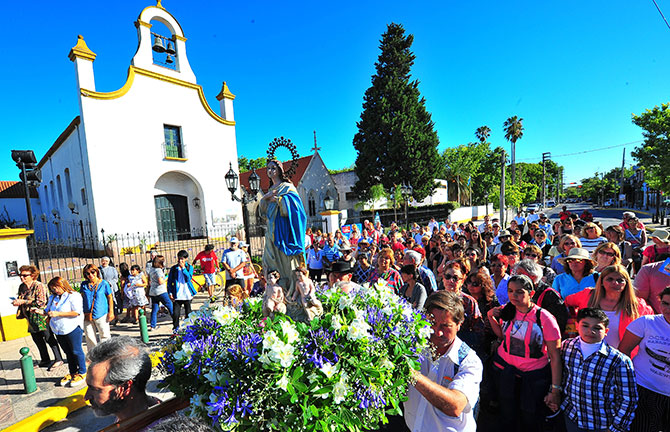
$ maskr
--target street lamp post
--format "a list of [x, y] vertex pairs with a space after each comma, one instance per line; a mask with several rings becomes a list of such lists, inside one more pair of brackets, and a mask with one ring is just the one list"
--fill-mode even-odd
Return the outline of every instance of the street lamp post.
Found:
[[232, 169], [232, 163], [230, 163], [230, 168], [228, 172], [225, 176], [226, 185], [231, 194], [231, 199], [239, 202], [242, 204], [243, 214], [243, 218], [246, 240], [249, 245], [248, 247], [249, 255], [251, 256], [250, 236], [247, 204], [257, 200], [256, 196], [260, 189], [260, 179], [254, 168], [249, 178], [250, 193], [242, 186], [242, 198], [237, 197], [235, 194], [238, 188], [239, 178], [238, 174]]
[[413, 193], [413, 188], [410, 184], [406, 184], [404, 181], [401, 186], [401, 193], [404, 200], [405, 208], [405, 219], [404, 217], [405, 225], [407, 226], [409, 225], [408, 220], [408, 213], [407, 215], [408, 209], [407, 210], [408, 205], [408, 201], [411, 197]]
[[38, 187], [41, 181], [41, 171], [36, 167], [37, 163], [33, 150], [11, 150], [11, 157], [21, 171], [20, 176], [24, 186], [25, 202], [29, 229], [33, 231], [30, 237], [30, 241], [33, 249], [33, 253], [36, 267], [39, 264], [37, 254], [36, 241], [34, 231], [34, 224], [30, 199], [30, 187]]

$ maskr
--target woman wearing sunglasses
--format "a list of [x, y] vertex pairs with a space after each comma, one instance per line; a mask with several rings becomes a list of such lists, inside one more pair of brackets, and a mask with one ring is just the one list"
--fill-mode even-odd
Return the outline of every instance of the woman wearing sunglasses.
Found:
[[575, 236], [571, 234], [563, 236], [560, 241], [558, 247], [559, 255], [554, 257], [551, 263], [551, 268], [558, 276], [564, 272], [564, 267], [560, 260], [561, 259], [567, 257], [571, 249], [576, 247], [581, 249], [581, 243], [579, 239]]
[[483, 333], [484, 323], [482, 315], [479, 309], [477, 301], [471, 296], [463, 292], [462, 288], [466, 278], [470, 270], [469, 262], [462, 258], [453, 260], [445, 264], [442, 278], [444, 289], [458, 294], [463, 302], [465, 314], [465, 319], [457, 336], [475, 350], [477, 343], [479, 334]]
[[[16, 319], [26, 319], [28, 323], [28, 331], [39, 351], [41, 360], [38, 367], [46, 367], [50, 371], [54, 368], [63, 364], [62, 357], [57, 340], [48, 325], [46, 318], [42, 313], [44, 308], [47, 304], [49, 291], [46, 285], [36, 279], [39, 277], [39, 271], [36, 266], [30, 265], [24, 265], [19, 268], [19, 275], [22, 283], [19, 287], [17, 299], [13, 300], [12, 305], [18, 307]], [[47, 345], [49, 345], [54, 356], [54, 361], [51, 362]]]
[[[493, 289], [493, 283], [486, 268], [481, 268], [468, 275], [465, 282], [464, 291], [475, 299], [483, 317], [487, 316], [488, 311], [493, 308], [500, 306], [500, 305]], [[478, 339], [475, 347], [472, 347], [477, 353], [482, 361], [488, 357], [490, 353], [491, 344], [496, 338], [487, 320], [484, 320], [484, 327], [474, 329], [483, 331], [477, 333]]]
[[602, 309], [609, 318], [609, 331], [605, 337], [605, 341], [614, 348], [618, 348], [621, 340], [629, 324], [640, 316], [654, 314], [653, 310], [643, 299], [636, 297], [634, 288], [626, 269], [618, 263], [604, 268], [594, 288], [587, 288], [575, 294], [570, 295], [565, 298], [566, 305], [577, 310], [588, 307]]
[[[84, 331], [88, 350], [92, 349], [100, 342], [111, 338], [110, 327], [109, 323], [114, 319], [113, 304], [113, 292], [110, 284], [101, 277], [99, 268], [93, 264], [87, 264], [83, 270], [85, 281], [82, 282], [80, 293], [83, 298], [84, 326]], [[98, 341], [96, 333], [97, 332], [100, 340]]]
[[541, 281], [551, 286], [556, 276], [555, 272], [549, 267], [545, 263], [543, 259], [543, 254], [539, 247], [535, 245], [529, 245], [523, 250], [523, 254], [522, 259], [530, 259], [541, 267], [542, 271], [542, 276]]
[[613, 265], [617, 265], [621, 264], [621, 254], [619, 248], [615, 244], [610, 242], [600, 244], [593, 253], [593, 257], [597, 264], [595, 270], [595, 271], [599, 273], [603, 271], [607, 267]]
[[559, 260], [564, 265], [564, 273], [557, 275], [553, 282], [552, 287], [561, 294], [563, 298], [583, 290], [589, 287], [595, 287], [596, 283], [594, 269], [596, 265], [595, 261], [591, 259], [587, 250], [583, 248], [572, 248], [568, 254], [568, 256]]

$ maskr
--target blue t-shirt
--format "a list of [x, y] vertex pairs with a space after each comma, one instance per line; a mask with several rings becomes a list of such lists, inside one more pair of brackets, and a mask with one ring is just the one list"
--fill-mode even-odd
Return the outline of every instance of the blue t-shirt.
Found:
[[567, 273], [563, 273], [556, 276], [551, 287], [560, 293], [561, 297], [565, 298], [570, 295], [577, 293], [588, 287], [595, 287], [596, 283], [594, 276], [595, 272], [583, 277], [579, 283], [576, 280], [573, 276]]
[[107, 281], [101, 280], [98, 284], [95, 293], [95, 302], [93, 303], [94, 294], [94, 290], [90, 288], [90, 283], [87, 281], [82, 283], [80, 292], [83, 298], [83, 305], [84, 313], [91, 313], [91, 305], [93, 305], [92, 319], [96, 319], [100, 318], [109, 313], [109, 308], [107, 296], [113, 294], [111, 287]]

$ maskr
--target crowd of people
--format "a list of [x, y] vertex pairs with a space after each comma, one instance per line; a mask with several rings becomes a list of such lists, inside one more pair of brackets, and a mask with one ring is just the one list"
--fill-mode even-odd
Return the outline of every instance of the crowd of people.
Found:
[[308, 230], [306, 260], [310, 276], [317, 285], [325, 272], [327, 286], [352, 286], [384, 280], [402, 298], [420, 310], [424, 310], [433, 321], [435, 351], [426, 356], [415, 386], [410, 392], [403, 419], [386, 430], [480, 430], [531, 431], [552, 430], [667, 431], [670, 425], [670, 242], [667, 230], [652, 231], [648, 245], [644, 227], [633, 212], [624, 212], [622, 223], [605, 227], [587, 211], [577, 216], [564, 207], [554, 222], [544, 213], [519, 214], [504, 228], [497, 219], [486, 216], [481, 224], [430, 221], [425, 227], [417, 224], [406, 230], [393, 224], [387, 229], [365, 220], [360, 230], [354, 225], [347, 239], [340, 231], [330, 233]]
[[670, 426], [670, 239], [667, 230], [653, 230], [649, 247], [644, 227], [632, 212], [626, 212], [620, 224], [605, 227], [589, 213], [573, 214], [564, 207], [554, 222], [544, 213], [517, 214], [506, 227], [487, 215], [481, 224], [431, 221], [424, 226], [415, 224], [409, 229], [365, 221], [360, 230], [355, 224], [347, 238], [342, 232], [324, 233], [309, 228], [306, 233], [305, 266], [292, 275], [256, 274], [246, 252], [235, 237], [219, 259], [210, 244], [189, 263], [188, 251], [179, 251], [174, 264], [168, 269], [165, 257], [153, 252], [146, 268], [121, 264], [118, 273], [108, 258], [103, 258], [100, 267], [88, 263], [79, 292], [58, 276], [45, 284], [38, 281], [39, 271], [33, 266], [20, 267], [22, 282], [15, 304], [20, 318], [27, 318], [31, 335], [40, 352], [40, 367], [53, 368], [63, 364], [62, 350], [70, 368], [60, 385], [78, 386], [86, 380], [87, 363], [81, 344], [84, 336], [89, 353], [97, 345], [110, 339], [110, 325], [137, 322], [138, 312], [151, 304], [150, 329], [155, 329], [161, 306], [172, 316], [172, 327], [178, 328], [182, 308], [187, 316], [197, 290], [193, 285], [194, 265], [199, 261], [210, 301], [214, 299], [215, 276], [221, 265], [226, 272], [225, 302], [237, 306], [250, 296], [264, 296], [283, 277], [298, 277], [304, 286], [315, 284], [350, 291], [359, 285], [384, 281], [399, 297], [427, 315], [433, 324], [432, 351], [425, 355], [404, 407], [404, 416], [387, 426], [387, 430], [475, 430], [536, 431], [565, 427], [567, 431], [599, 430], [622, 431], [667, 431]]

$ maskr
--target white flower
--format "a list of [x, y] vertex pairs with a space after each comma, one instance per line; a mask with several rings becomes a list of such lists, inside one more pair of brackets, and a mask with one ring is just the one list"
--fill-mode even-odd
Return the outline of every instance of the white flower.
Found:
[[326, 361], [320, 369], [320, 371], [324, 373], [329, 380], [337, 371], [337, 366], [333, 366], [333, 365], [327, 362]]
[[223, 307], [217, 307], [212, 313], [213, 318], [221, 324], [225, 326], [229, 324], [233, 321], [239, 316], [239, 312], [236, 309], [225, 306]]
[[212, 369], [211, 370], [203, 376], [209, 381], [214, 384], [217, 384], [218, 380], [220, 379], [221, 375], [216, 372], [216, 370]]
[[338, 306], [340, 310], [344, 310], [345, 308], [350, 307], [353, 303], [353, 299], [349, 296], [347, 295], [343, 295], [339, 300], [338, 302]]
[[345, 400], [348, 392], [348, 388], [346, 384], [347, 374], [346, 376], [346, 372], [335, 385], [333, 389], [333, 401], [335, 404], [339, 404]]
[[282, 377], [277, 383], [278, 386], [285, 391], [287, 390], [287, 386], [289, 382], [287, 377], [288, 376], [284, 375]]
[[425, 326], [419, 330], [419, 333], [420, 337], [427, 339], [432, 335], [433, 331], [432, 327], [428, 326]]
[[395, 365], [386, 358], [383, 359], [381, 366], [386, 369], [394, 369], [395, 367]]
[[391, 316], [393, 313], [393, 311], [389, 304], [385, 306], [385, 307], [381, 309], [381, 312], [388, 316]]
[[362, 339], [368, 336], [368, 331], [370, 327], [364, 320], [355, 319], [348, 328], [347, 337], [351, 340], [357, 340]]
[[337, 315], [333, 315], [331, 319], [331, 325], [334, 330], [340, 330], [342, 326], [342, 323], [340, 317]]
[[193, 349], [190, 344], [191, 343], [187, 342], [183, 344], [181, 349], [175, 352], [174, 355], [175, 361], [179, 363], [184, 362], [189, 360], [193, 353]]
[[259, 358], [259, 361], [264, 364], [268, 364], [272, 363], [272, 362], [267, 353], [263, 353]]
[[273, 330], [268, 330], [264, 335], [263, 344], [263, 348], [266, 349], [270, 349], [280, 341], [276, 334]]
[[293, 356], [294, 349], [293, 345], [285, 344], [279, 340], [272, 348], [269, 354], [269, 358], [275, 362], [278, 362], [282, 367], [287, 368], [291, 365], [294, 359], [294, 354]]
[[291, 344], [297, 340], [298, 340], [299, 335], [297, 331], [293, 325], [289, 322], [288, 321], [284, 321], [281, 323], [281, 327], [284, 334], [287, 338], [288, 343]]

